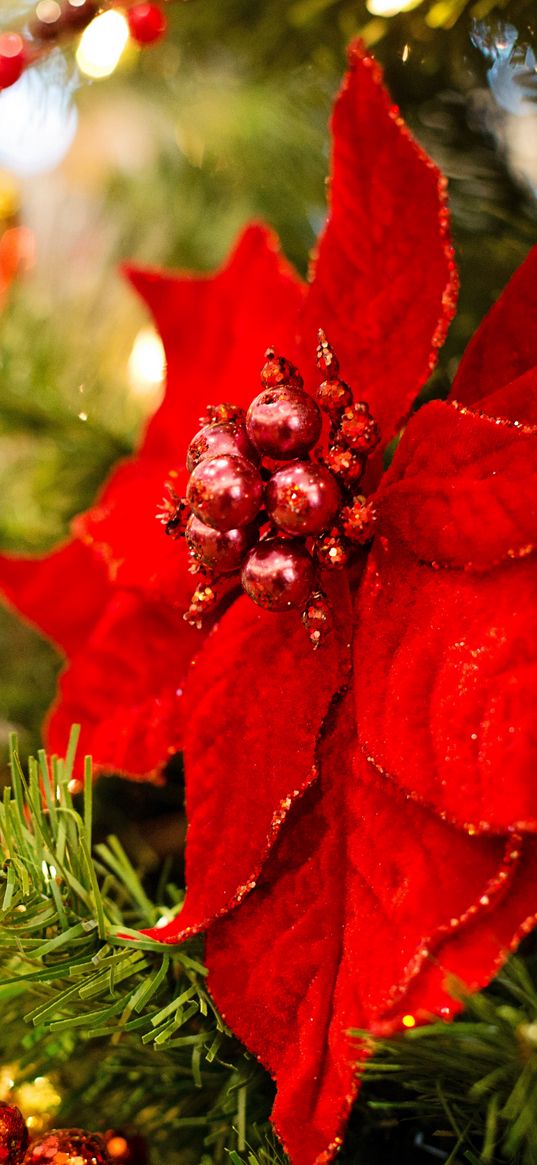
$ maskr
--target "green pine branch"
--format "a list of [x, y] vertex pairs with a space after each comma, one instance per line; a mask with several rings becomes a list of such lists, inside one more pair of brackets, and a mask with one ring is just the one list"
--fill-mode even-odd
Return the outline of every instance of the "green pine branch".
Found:
[[6, 790], [0, 810], [0, 835], [5, 862], [0, 873], [0, 1004], [2, 1008], [0, 1056], [3, 1063], [16, 1063], [17, 1084], [45, 1073], [58, 1078], [63, 1099], [56, 1121], [93, 1127], [131, 1126], [145, 1133], [169, 1163], [209, 1163], [224, 1161], [225, 1152], [261, 1148], [260, 1165], [276, 1163], [265, 1124], [272, 1097], [263, 1072], [229, 1035], [208, 994], [199, 940], [176, 947], [138, 938], [138, 930], [172, 918], [181, 905], [182, 892], [161, 880], [156, 902], [152, 902], [125, 852], [114, 837], [92, 849], [92, 763], [86, 758], [83, 804], [79, 812], [70, 791], [77, 734], [73, 732], [66, 761], [30, 760], [28, 778], [23, 775], [14, 739], [11, 748], [12, 790]]
[[[11, 1066], [18, 1085], [44, 1074], [52, 1078], [62, 1099], [54, 1123], [137, 1129], [148, 1137], [156, 1161], [174, 1165], [285, 1165], [286, 1160], [267, 1122], [274, 1091], [268, 1077], [228, 1032], [208, 994], [200, 939], [174, 947], [139, 938], [138, 931], [173, 917], [182, 906], [183, 890], [168, 881], [165, 863], [156, 892], [152, 896], [116, 837], [92, 847], [93, 796], [91, 762], [86, 758], [83, 794], [74, 798], [70, 791], [77, 737], [73, 732], [65, 761], [38, 756], [23, 774], [14, 738], [11, 743], [12, 789], [6, 789], [0, 808], [0, 841], [4, 858], [0, 873], [0, 1063]], [[375, 1044], [375, 1055], [363, 1070], [364, 1086], [340, 1160], [349, 1165], [420, 1165], [422, 1144], [432, 1146], [452, 1165], [534, 1165], [537, 1160], [537, 956], [513, 959], [487, 992], [466, 998], [464, 1015], [452, 1025], [439, 1023]]]

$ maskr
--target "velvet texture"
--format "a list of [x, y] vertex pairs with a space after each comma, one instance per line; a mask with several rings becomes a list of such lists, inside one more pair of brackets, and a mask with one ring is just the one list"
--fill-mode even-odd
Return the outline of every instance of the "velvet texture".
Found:
[[[117, 470], [96, 506], [74, 523], [75, 543], [35, 566], [3, 560], [8, 597], [68, 651], [71, 659], [49, 729], [59, 748], [70, 718], [82, 719], [98, 763], [136, 774], [159, 771], [168, 749], [185, 746], [188, 822], [186, 901], [181, 915], [154, 936], [170, 943], [203, 929], [211, 990], [230, 1026], [277, 1079], [274, 1123], [294, 1165], [319, 1165], [334, 1156], [357, 1088], [356, 1061], [365, 1054], [348, 1033], [354, 1027], [382, 1033], [457, 1010], [446, 989], [446, 973], [456, 974], [474, 990], [484, 985], [537, 916], [534, 777], [537, 608], [535, 483], [537, 355], [535, 291], [536, 251], [532, 253], [470, 345], [447, 403], [433, 402], [411, 418], [389, 471], [379, 485], [381, 457], [367, 480], [378, 521], [373, 547], [329, 587], [336, 621], [331, 638], [314, 654], [295, 616], [269, 614], [230, 594], [207, 636], [186, 629], [178, 614], [187, 580], [182, 549], [154, 533], [147, 496], [171, 467], [181, 471], [187, 442], [205, 403], [228, 399], [245, 405], [254, 395], [264, 347], [271, 342], [300, 364], [312, 389], [315, 328], [322, 326], [339, 353], [343, 375], [380, 421], [384, 444], [391, 438], [427, 376], [453, 310], [456, 280], [446, 227], [443, 180], [407, 132], [383, 87], [378, 67], [357, 44], [334, 114], [334, 154], [329, 216], [307, 289], [301, 286], [277, 254], [273, 238], [258, 226], [246, 231], [228, 266], [213, 279], [198, 280], [148, 273], [132, 274], [161, 329], [168, 357], [168, 390], [134, 460]], [[54, 590], [62, 566], [73, 587], [84, 558], [95, 575], [84, 614], [67, 603], [64, 629]], [[132, 497], [136, 497], [141, 521], [128, 522]]]

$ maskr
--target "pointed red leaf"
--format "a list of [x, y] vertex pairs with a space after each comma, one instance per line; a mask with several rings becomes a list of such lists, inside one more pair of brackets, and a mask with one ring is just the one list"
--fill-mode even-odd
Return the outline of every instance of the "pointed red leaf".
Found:
[[246, 407], [260, 390], [259, 377], [265, 350], [271, 344], [292, 358], [295, 352], [298, 313], [305, 289], [280, 252], [277, 238], [263, 226], [251, 226], [245, 230], [226, 264], [217, 274], [207, 277], [128, 268], [129, 278], [151, 310], [165, 347], [168, 368], [166, 397], [149, 424], [141, 450], [141, 455], [161, 458], [170, 466], [183, 463], [188, 443], [199, 427], [198, 421], [207, 404], [229, 401]]
[[367, 400], [380, 426], [384, 443], [389, 440], [430, 373], [454, 310], [457, 281], [447, 230], [444, 179], [411, 136], [382, 84], [382, 69], [357, 42], [349, 53], [350, 69], [334, 111], [332, 125], [334, 139], [329, 220], [318, 249], [313, 284], [306, 303], [303, 320], [303, 359], [311, 359], [317, 328], [322, 327], [339, 354], [343, 377], [352, 384], [356, 397]]
[[188, 819], [187, 896], [182, 914], [168, 927], [152, 933], [162, 941], [175, 941], [193, 929], [202, 929], [213, 918], [229, 909], [251, 890], [289, 808], [315, 778], [317, 739], [332, 698], [348, 674], [348, 634], [344, 620], [347, 600], [343, 587], [339, 594], [341, 631], [335, 631], [321, 649], [314, 654], [297, 612], [276, 615], [258, 610], [246, 597], [238, 600], [209, 637], [188, 680], [187, 701], [188, 728], [185, 744]]
[[83, 645], [61, 676], [57, 701], [52, 710], [47, 729], [47, 746], [61, 755], [65, 750], [71, 725], [75, 722], [82, 724], [81, 754], [92, 753], [98, 771], [111, 771], [145, 779], [158, 778], [169, 757], [182, 746], [181, 681], [195, 647], [197, 633], [183, 623], [180, 614], [163, 605], [153, 605], [135, 594], [118, 590], [113, 596]]
[[426, 802], [458, 824], [480, 830], [502, 830], [517, 826], [537, 830], [537, 789], [534, 776], [537, 759], [537, 609], [535, 601], [537, 580], [535, 555], [501, 565], [482, 576], [455, 570], [435, 570], [405, 554], [399, 542], [384, 544], [378, 538], [361, 591], [354, 648], [356, 705], [359, 738], [364, 752], [403, 789]]
[[[187, 609], [196, 581], [188, 570], [188, 560], [184, 541], [168, 538], [162, 525], [157, 519], [157, 510], [166, 493], [165, 486], [172, 466], [149, 457], [138, 457], [122, 463], [113, 473], [93, 506], [74, 520], [73, 531], [105, 564], [113, 585], [143, 592], [153, 602], [165, 601], [182, 612]], [[180, 496], [185, 491], [187, 475], [183, 469], [174, 480], [174, 487]]]
[[103, 610], [109, 595], [109, 585], [104, 568], [78, 539], [73, 539], [52, 552], [40, 557], [0, 555], [0, 588], [4, 597], [22, 616], [66, 653], [76, 651], [85, 640], [95, 620]]
[[[408, 1009], [405, 990], [424, 977], [428, 985], [423, 1001], [419, 993], [414, 1018], [455, 1009], [443, 983], [446, 970], [462, 972], [476, 987], [486, 983], [504, 951], [535, 904], [530, 885], [537, 871], [535, 855], [524, 874], [514, 860], [504, 866], [504, 841], [468, 837], [407, 798], [360, 758], [353, 761], [353, 711], [350, 697], [339, 709], [320, 749], [320, 780], [292, 810], [257, 887], [239, 909], [211, 928], [206, 948], [210, 989], [228, 1024], [276, 1077], [277, 1095], [272, 1118], [294, 1165], [319, 1165], [334, 1156], [357, 1085], [354, 1067], [360, 1053], [348, 1034], [350, 1029], [398, 1026]], [[488, 908], [478, 900], [488, 896]]]
[[[535, 294], [537, 274], [537, 247], [534, 247], [526, 260], [516, 272], [496, 303], [488, 313], [466, 350], [453, 385], [451, 396], [467, 406], [481, 401], [484, 397], [504, 387], [537, 365], [537, 300]], [[527, 395], [526, 405], [530, 412], [517, 417], [510, 413], [511, 418], [536, 423], [535, 396]]]
[[376, 500], [380, 528], [384, 538], [398, 540], [418, 558], [428, 563], [483, 570], [504, 559], [525, 555], [537, 546], [537, 427], [523, 427], [437, 401], [425, 406], [409, 423], [389, 471], [384, 478]]

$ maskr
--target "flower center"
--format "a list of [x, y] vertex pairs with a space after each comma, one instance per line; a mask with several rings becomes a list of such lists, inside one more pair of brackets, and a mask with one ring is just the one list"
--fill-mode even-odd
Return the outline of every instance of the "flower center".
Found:
[[[261, 374], [262, 390], [246, 411], [228, 403], [209, 407], [198, 432], [190, 442], [187, 456], [188, 482], [186, 498], [178, 498], [171, 485], [159, 517], [170, 537], [186, 537], [192, 572], [202, 576], [184, 619], [201, 628], [204, 615], [213, 610], [218, 600], [217, 580], [237, 574], [244, 592], [257, 604], [268, 611], [299, 610], [314, 648], [320, 645], [331, 626], [331, 609], [322, 585], [323, 572], [343, 569], [374, 536], [375, 510], [358, 491], [368, 458], [381, 440], [378, 428], [366, 402], [355, 402], [351, 388], [339, 377], [339, 362], [323, 331], [318, 333], [317, 366], [324, 377], [317, 391], [317, 401], [305, 390], [300, 372], [288, 361], [269, 348]], [[322, 410], [329, 418], [329, 439], [321, 444]]]

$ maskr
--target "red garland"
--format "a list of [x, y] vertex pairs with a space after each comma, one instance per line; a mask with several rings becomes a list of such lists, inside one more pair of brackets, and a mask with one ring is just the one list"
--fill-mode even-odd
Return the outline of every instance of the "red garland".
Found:
[[2, 559], [5, 593], [21, 612], [64, 648], [69, 658], [48, 728], [48, 747], [63, 750], [71, 721], [82, 720], [85, 751], [94, 753], [98, 767], [139, 777], [158, 776], [170, 751], [185, 749], [189, 824], [186, 903], [179, 918], [156, 936], [172, 942], [204, 929], [211, 990], [230, 1026], [273, 1074], [279, 1088], [272, 1118], [294, 1165], [320, 1165], [336, 1152], [357, 1087], [350, 1027], [387, 1032], [457, 1010], [444, 985], [448, 973], [479, 989], [535, 922], [537, 795], [535, 783], [537, 377], [537, 249], [532, 252], [470, 344], [447, 403], [432, 402], [411, 419], [386, 476], [376, 454], [362, 488], [374, 501], [378, 530], [365, 567], [341, 571], [327, 586], [335, 616], [333, 634], [315, 655], [295, 614], [270, 614], [239, 598], [204, 637], [181, 620], [192, 587], [185, 548], [160, 532], [153, 515], [169, 468], [176, 466], [178, 493], [184, 492], [186, 447], [207, 400], [249, 404], [267, 341], [298, 363], [312, 390], [317, 330], [324, 327], [339, 356], [343, 376], [370, 405], [386, 444], [397, 430], [431, 369], [454, 309], [456, 277], [447, 231], [443, 178], [410, 137], [381, 83], [381, 72], [359, 44], [352, 46], [348, 76], [336, 105], [330, 215], [318, 248], [311, 285], [303, 286], [277, 252], [275, 241], [261, 226], [246, 230], [227, 266], [212, 279], [130, 272], [158, 322], [168, 358], [168, 391], [135, 456], [116, 470], [96, 505], [75, 521], [72, 542], [40, 561]]

